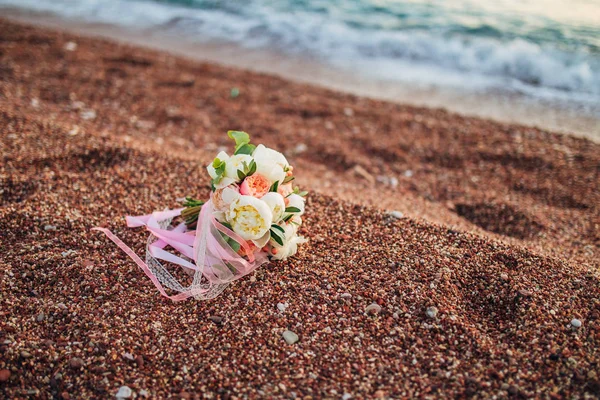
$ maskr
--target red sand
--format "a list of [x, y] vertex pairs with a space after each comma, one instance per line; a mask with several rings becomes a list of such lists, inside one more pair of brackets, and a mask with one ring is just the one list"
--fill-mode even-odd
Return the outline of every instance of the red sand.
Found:
[[[114, 396], [121, 385], [129, 386], [137, 396], [194, 398], [223, 397], [339, 398], [472, 396], [571, 397], [600, 395], [598, 340], [600, 334], [599, 235], [600, 146], [587, 140], [451, 114], [444, 111], [410, 107], [356, 97], [249, 72], [184, 60], [167, 54], [0, 21], [0, 249], [0, 395], [9, 398], [102, 398]], [[283, 151], [294, 165], [299, 184], [311, 191], [304, 230], [311, 241], [291, 261], [274, 263], [232, 285], [216, 301], [175, 303], [162, 299], [139, 269], [105, 238], [89, 228], [105, 224], [141, 253], [146, 234], [125, 228], [122, 216], [177, 206], [176, 199], [188, 194], [206, 197], [208, 178], [203, 167], [221, 146], [231, 146], [224, 132], [243, 128], [254, 140]], [[300, 335], [299, 343], [288, 345], [281, 337], [286, 328]], [[364, 313], [372, 302], [381, 305], [380, 313]], [[407, 217], [395, 219], [384, 210], [400, 210]], [[78, 44], [74, 52], [64, 49], [70, 40]], [[283, 313], [276, 308], [279, 301], [290, 305]], [[231, 88], [238, 87], [241, 95], [231, 99]], [[427, 316], [427, 308], [436, 307], [437, 315]], [[573, 318], [583, 323], [578, 329], [570, 325]]]

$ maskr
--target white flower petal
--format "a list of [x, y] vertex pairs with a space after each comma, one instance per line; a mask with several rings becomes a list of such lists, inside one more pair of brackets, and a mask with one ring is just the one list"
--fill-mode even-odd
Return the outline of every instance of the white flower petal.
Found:
[[272, 214], [268, 205], [259, 199], [249, 196], [242, 195], [230, 205], [230, 209], [227, 213], [227, 221], [231, 224], [233, 231], [239, 235], [245, 240], [257, 240], [263, 237], [270, 229], [272, 222]]
[[283, 196], [278, 193], [270, 192], [261, 197], [261, 200], [265, 202], [269, 207], [273, 215], [273, 222], [278, 223], [281, 219], [285, 210], [285, 202]]

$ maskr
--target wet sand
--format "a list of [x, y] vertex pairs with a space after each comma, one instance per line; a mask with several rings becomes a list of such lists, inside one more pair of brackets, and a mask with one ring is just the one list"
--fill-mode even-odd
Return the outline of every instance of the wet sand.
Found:
[[[166, 53], [0, 20], [0, 316], [0, 398], [112, 398], [124, 384], [139, 397], [164, 398], [345, 398], [484, 397], [546, 397], [599, 396], [600, 268], [600, 146], [591, 141], [532, 128], [455, 115], [444, 110], [413, 107], [354, 96], [258, 73], [184, 59]], [[207, 196], [209, 180], [204, 168], [220, 148], [231, 144], [225, 134], [228, 129], [245, 129], [256, 141], [283, 151], [295, 168], [299, 185], [311, 191], [303, 231], [310, 240], [292, 260], [271, 264], [232, 285], [215, 301], [174, 303], [162, 298], [141, 271], [105, 237], [89, 229], [97, 225], [108, 227], [143, 255], [146, 233], [125, 228], [124, 217], [178, 205], [176, 199], [186, 195]], [[290, 346], [281, 338], [284, 330], [297, 332], [300, 341]], [[289, 304], [282, 312], [276, 303]]]

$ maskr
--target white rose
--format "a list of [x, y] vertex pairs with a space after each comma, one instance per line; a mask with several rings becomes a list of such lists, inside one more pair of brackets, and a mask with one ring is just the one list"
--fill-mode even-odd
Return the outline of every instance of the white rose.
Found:
[[241, 196], [231, 203], [230, 208], [226, 215], [227, 221], [231, 224], [233, 231], [245, 240], [257, 240], [262, 238], [270, 229], [272, 222], [272, 214], [268, 205], [261, 200], [251, 196], [239, 195]]
[[211, 197], [215, 210], [220, 211], [224, 211], [228, 210], [232, 202], [236, 200], [240, 195], [235, 185], [231, 187], [226, 187], [219, 189], [212, 193]]
[[303, 197], [296, 194], [290, 194], [287, 198], [289, 202], [288, 203], [287, 207], [293, 207], [297, 208], [301, 211], [293, 214], [295, 215], [300, 215], [304, 214], [305, 206], [305, 200]]
[[240, 170], [244, 170], [243, 162], [245, 162], [248, 167], [253, 159], [251, 156], [244, 154], [239, 154], [231, 157], [226, 161], [226, 165], [225, 172], [224, 176], [232, 179], [237, 182], [239, 179], [237, 171]]
[[273, 217], [273, 222], [279, 222], [281, 219], [285, 210], [285, 202], [283, 196], [278, 193], [270, 192], [261, 197], [261, 200], [267, 204], [271, 210]]
[[[309, 241], [303, 237], [294, 233], [285, 241], [283, 246], [276, 245], [274, 246], [277, 250], [276, 254], [273, 255], [272, 260], [284, 260], [296, 254], [298, 244], [304, 243]], [[287, 228], [286, 231], [287, 234]]]
[[258, 173], [264, 176], [272, 182], [280, 181], [280, 183], [286, 178], [286, 172], [283, 170], [289, 165], [285, 157], [280, 153], [272, 149], [270, 149], [261, 144], [255, 148], [252, 156], [257, 164], [257, 173]]

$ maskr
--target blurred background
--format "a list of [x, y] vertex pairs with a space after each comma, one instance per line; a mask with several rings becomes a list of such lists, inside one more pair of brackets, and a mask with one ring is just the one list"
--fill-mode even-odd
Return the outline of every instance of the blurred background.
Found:
[[447, 108], [458, 112], [580, 134], [600, 141], [600, 0], [501, 0], [489, 1], [451, 0], [249, 0], [0, 0], [0, 14], [92, 33], [169, 50], [191, 57], [282, 75], [286, 77], [370, 96], [421, 105]]

